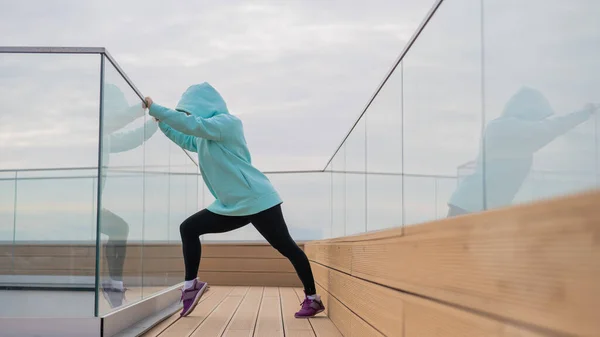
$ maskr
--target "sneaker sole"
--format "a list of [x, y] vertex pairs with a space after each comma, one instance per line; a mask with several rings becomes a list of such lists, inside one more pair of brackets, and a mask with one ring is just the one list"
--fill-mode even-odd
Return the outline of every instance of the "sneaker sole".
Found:
[[208, 285], [206, 282], [203, 287], [200, 289], [198, 293], [194, 299], [194, 301], [190, 307], [187, 312], [183, 313], [180, 314], [180, 317], [185, 317], [192, 313], [195, 308], [199, 302], [202, 296], [205, 292], [208, 286]]
[[325, 309], [322, 309], [318, 311], [313, 315], [311, 316], [301, 316], [295, 315], [295, 318], [300, 319], [305, 319], [314, 317], [319, 314], [325, 311]]

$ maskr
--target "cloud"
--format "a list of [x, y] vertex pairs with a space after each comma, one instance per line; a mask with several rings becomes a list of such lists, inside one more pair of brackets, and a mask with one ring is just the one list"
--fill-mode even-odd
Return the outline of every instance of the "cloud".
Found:
[[[368, 6], [358, 3], [338, 2], [292, 1], [284, 3], [275, 1], [181, 2], [170, 4], [159, 1], [147, 1], [142, 7], [135, 1], [117, 2], [113, 1], [91, 2], [57, 1], [50, 4], [41, 1], [3, 2], [0, 17], [0, 30], [7, 33], [0, 37], [1, 45], [45, 45], [106, 46], [142, 91], [167, 105], [173, 105], [188, 85], [202, 81], [210, 81], [222, 92], [233, 111], [245, 120], [248, 141], [252, 147], [254, 159], [266, 170], [320, 168], [325, 162], [316, 162], [330, 154], [353, 121], [383, 75], [430, 5], [414, 0], [398, 1], [379, 1]], [[315, 159], [309, 159], [305, 151], [302, 156], [311, 166], [292, 167], [276, 159], [278, 155], [289, 154], [289, 149], [299, 147], [310, 150]], [[76, 77], [77, 69], [69, 69], [68, 61], [51, 64], [55, 73], [61, 73], [65, 77]], [[48, 64], [44, 61], [29, 65], [29, 72], [34, 73]], [[54, 97], [64, 97], [74, 86], [63, 85], [64, 91], [54, 93]], [[28, 76], [29, 83], [41, 79], [26, 75], [22, 67], [15, 76]], [[269, 147], [273, 139], [282, 146], [276, 151]], [[60, 76], [49, 77], [45, 84]], [[61, 57], [71, 61], [70, 55]]]

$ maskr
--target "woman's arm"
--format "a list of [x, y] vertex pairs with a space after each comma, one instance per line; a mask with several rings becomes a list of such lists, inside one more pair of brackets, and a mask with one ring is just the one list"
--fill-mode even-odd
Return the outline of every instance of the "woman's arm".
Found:
[[197, 152], [197, 148], [196, 137], [184, 134], [180, 132], [175, 130], [165, 123], [163, 122], [159, 122], [159, 127], [164, 134], [172, 141], [179, 146], [189, 151], [193, 152]]
[[182, 112], [164, 107], [152, 102], [148, 97], [146, 103], [149, 107], [149, 114], [169, 126], [173, 129], [186, 135], [202, 138], [215, 141], [223, 141], [231, 131], [236, 119], [230, 115], [226, 114], [217, 115], [213, 117], [207, 118], [196, 117]]

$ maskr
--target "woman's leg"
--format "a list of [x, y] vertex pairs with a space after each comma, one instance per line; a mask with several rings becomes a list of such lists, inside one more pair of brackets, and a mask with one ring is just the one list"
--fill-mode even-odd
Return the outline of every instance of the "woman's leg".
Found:
[[190, 281], [196, 279], [197, 277], [201, 255], [201, 246], [199, 237], [204, 234], [222, 233], [234, 230], [242, 227], [249, 223], [248, 219], [244, 217], [236, 217], [219, 215], [204, 209], [187, 218], [180, 226], [180, 232], [182, 243], [185, 268], [185, 280]]
[[249, 217], [253, 225], [270, 244], [284, 256], [290, 260], [303, 284], [305, 292], [307, 296], [312, 296], [316, 294], [315, 284], [314, 279], [308, 258], [291, 237], [284, 219], [280, 205], [274, 207]]
[[185, 270], [185, 279], [186, 281], [182, 290], [182, 297], [183, 307], [180, 316], [184, 317], [190, 314], [194, 309], [208, 286], [205, 282], [198, 281], [197, 277], [201, 255], [200, 235], [212, 233], [221, 233], [233, 230], [245, 226], [249, 221], [243, 217], [234, 217], [218, 215], [207, 210], [203, 210], [187, 218], [180, 226], [180, 232], [182, 241]]

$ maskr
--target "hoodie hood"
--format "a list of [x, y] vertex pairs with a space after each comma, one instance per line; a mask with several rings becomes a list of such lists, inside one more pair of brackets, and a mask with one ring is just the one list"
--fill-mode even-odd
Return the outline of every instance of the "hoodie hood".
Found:
[[525, 86], [512, 96], [506, 104], [502, 116], [505, 117], [511, 117], [525, 120], [536, 121], [544, 119], [554, 114], [554, 112], [549, 102], [543, 94], [537, 90], [526, 87]]
[[176, 110], [186, 112], [194, 116], [204, 118], [209, 118], [219, 114], [229, 114], [226, 104], [220, 94], [209, 84], [207, 82], [190, 86], [183, 94], [179, 102], [176, 107]]

